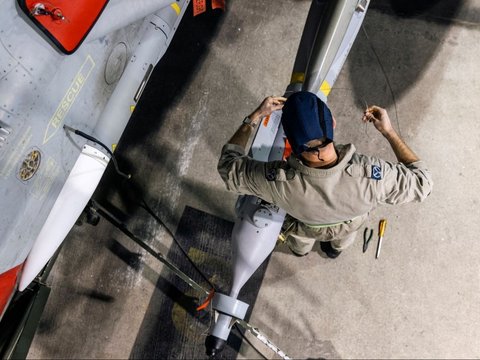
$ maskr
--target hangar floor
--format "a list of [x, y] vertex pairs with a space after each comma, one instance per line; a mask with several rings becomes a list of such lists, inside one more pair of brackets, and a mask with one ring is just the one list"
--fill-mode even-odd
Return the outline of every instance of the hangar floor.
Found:
[[[395, 160], [388, 144], [373, 128], [366, 128], [360, 121], [365, 103], [385, 106], [405, 140], [429, 166], [434, 176], [434, 191], [425, 203], [379, 208], [371, 213], [369, 227], [376, 228], [381, 217], [389, 220], [380, 259], [375, 259], [373, 246], [363, 255], [361, 232], [353, 246], [334, 261], [325, 258], [316, 250], [303, 259], [293, 256], [280, 245], [240, 296], [252, 305], [248, 320], [269, 336], [284, 351], [294, 358], [474, 358], [480, 355], [480, 254], [479, 183], [474, 179], [479, 175], [480, 127], [474, 124], [480, 112], [479, 94], [480, 6], [476, 0], [418, 1], [408, 10], [401, 0], [374, 0], [346, 63], [330, 95], [329, 104], [337, 119], [337, 143], [354, 142], [357, 151]], [[220, 284], [228, 283], [228, 238], [234, 216], [235, 194], [227, 193], [215, 169], [220, 149], [242, 120], [267, 95], [282, 94], [288, 84], [297, 46], [310, 3], [302, 0], [228, 0], [226, 13], [212, 12], [194, 18], [186, 15], [165, 57], [157, 67], [118, 148], [119, 165], [133, 175], [133, 183], [120, 180], [109, 168], [94, 198], [117, 215], [136, 235], [177, 263], [191, 275], [194, 271], [184, 263], [170, 235], [137, 204], [143, 196], [173, 231], [205, 272]], [[203, 341], [210, 319], [209, 313], [195, 313], [192, 308], [192, 290], [184, 287], [161, 264], [103, 219], [96, 228], [87, 224], [73, 228], [50, 277], [52, 292], [27, 358], [204, 358]], [[259, 355], [235, 333], [223, 357], [253, 358]]]

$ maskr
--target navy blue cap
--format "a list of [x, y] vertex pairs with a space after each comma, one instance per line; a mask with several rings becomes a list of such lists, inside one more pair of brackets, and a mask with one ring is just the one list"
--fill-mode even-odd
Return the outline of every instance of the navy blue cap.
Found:
[[307, 149], [306, 144], [310, 141], [316, 139], [324, 139], [329, 142], [333, 142], [333, 120], [332, 115], [327, 105], [314, 94], [307, 91], [300, 91], [289, 96], [282, 110], [283, 112], [281, 121], [287, 138], [292, 148], [294, 154], [299, 155]]

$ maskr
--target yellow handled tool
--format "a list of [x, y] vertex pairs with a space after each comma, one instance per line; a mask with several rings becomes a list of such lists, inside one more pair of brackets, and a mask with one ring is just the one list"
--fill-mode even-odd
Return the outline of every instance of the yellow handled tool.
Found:
[[387, 222], [386, 219], [381, 219], [379, 223], [379, 235], [376, 254], [376, 258], [377, 260], [380, 254], [383, 238], [386, 227]]

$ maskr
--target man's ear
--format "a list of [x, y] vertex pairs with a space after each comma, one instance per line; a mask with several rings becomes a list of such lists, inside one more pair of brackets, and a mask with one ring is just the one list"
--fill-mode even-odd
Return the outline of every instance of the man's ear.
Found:
[[332, 118], [333, 122], [332, 120], [333, 129], [337, 128], [336, 127], [336, 120], [334, 116], [332, 114]]

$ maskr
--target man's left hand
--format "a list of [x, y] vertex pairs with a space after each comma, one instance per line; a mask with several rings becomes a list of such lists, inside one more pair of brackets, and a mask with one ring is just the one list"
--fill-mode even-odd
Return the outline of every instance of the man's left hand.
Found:
[[274, 111], [282, 109], [286, 100], [288, 100], [284, 97], [278, 96], [269, 96], [263, 100], [263, 101], [259, 106], [249, 117], [252, 121], [256, 121], [260, 118], [270, 115]]

